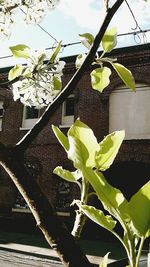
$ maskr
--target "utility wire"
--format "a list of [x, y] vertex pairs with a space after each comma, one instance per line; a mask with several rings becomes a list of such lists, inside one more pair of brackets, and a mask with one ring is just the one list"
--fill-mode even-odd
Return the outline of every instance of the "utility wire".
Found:
[[136, 26], [135, 28], [130, 28], [133, 30], [137, 30], [138, 28], [141, 32], [142, 30], [139, 25], [135, 16], [127, 0], [125, 0], [127, 6], [135, 22]]
[[[39, 24], [36, 24], [36, 26], [37, 26], [44, 32], [49, 36], [57, 43], [58, 43], [57, 39], [54, 37], [46, 30]], [[26, 15], [26, 12], [21, 8], [20, 7], [20, 11], [24, 14]]]
[[[119, 37], [131, 35], [136, 35], [141, 33], [141, 30], [139, 30], [132, 32], [123, 33], [116, 35]], [[72, 46], [81, 44], [81, 41], [77, 41], [79, 42], [73, 42], [65, 44], [62, 44], [62, 48], [65, 48], [69, 46]], [[8, 55], [0, 57], [0, 59], [4, 59], [13, 57], [13, 55]], [[53, 46], [51, 47], [45, 48], [45, 50], [49, 50], [57, 48], [55, 47], [57, 46]], [[142, 30], [142, 33], [145, 33], [150, 32], [150, 29], [145, 29], [147, 30]]]
[[[135, 31], [133, 32], [129, 32], [116, 35], [118, 36], [118, 37], [130, 35], [134, 35], [134, 39], [136, 43], [140, 44], [141, 43], [141, 39], [139, 35], [138, 34], [142, 33], [143, 35], [143, 40], [145, 44], [147, 41], [145, 32], [146, 33], [150, 31], [150, 29], [144, 30], [142, 30], [138, 23], [136, 18], [127, 0], [125, 0], [125, 2], [135, 22], [136, 26], [135, 28], [130, 28]], [[57, 43], [58, 43], [58, 40], [54, 37], [46, 30], [39, 24], [36, 24], [39, 28], [49, 36]], [[81, 41], [77, 41], [79, 42], [74, 42], [65, 44], [63, 45], [62, 43], [62, 47], [63, 49], [69, 46], [73, 46], [76, 45], [81, 44]], [[4, 59], [13, 57], [13, 55], [8, 55], [0, 57], [0, 59]], [[55, 49], [57, 47], [54, 45], [51, 47], [49, 47], [44, 50], [47, 50]], [[26, 16], [26, 12], [21, 8], [20, 7], [21, 12], [25, 14]], [[137, 39], [136, 37], [138, 37], [138, 41]], [[137, 30], [138, 29], [140, 30]]]
[[36, 24], [41, 30], [51, 37], [54, 41], [58, 43], [57, 39], [55, 38], [47, 31], [39, 24]]
[[[143, 35], [143, 42], [146, 43], [147, 43], [147, 38], [145, 33], [141, 28], [139, 25], [139, 24], [135, 16], [133, 11], [130, 6], [127, 0], [125, 0], [125, 2], [132, 16], [135, 23], [135, 28], [131, 28], [132, 30], [136, 30], [139, 29], [139, 33], [142, 33]], [[140, 36], [135, 34], [134, 37], [135, 42], [138, 44], [142, 43], [141, 42], [141, 38]]]

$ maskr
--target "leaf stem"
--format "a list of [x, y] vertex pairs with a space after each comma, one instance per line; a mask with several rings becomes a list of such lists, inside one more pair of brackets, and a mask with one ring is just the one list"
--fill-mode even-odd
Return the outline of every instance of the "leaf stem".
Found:
[[144, 235], [141, 239], [138, 251], [136, 259], [136, 263], [135, 267], [139, 267], [140, 256], [141, 256], [143, 246], [145, 239]]
[[[78, 208], [80, 209], [76, 211], [76, 216], [74, 226], [72, 231], [72, 235], [77, 239], [79, 239], [81, 234], [81, 232], [85, 223], [86, 219], [86, 217], [83, 212], [82, 212], [80, 208]], [[89, 187], [89, 183], [83, 178], [85, 177], [82, 177], [82, 181], [81, 196], [81, 202], [82, 204], [86, 204], [87, 203], [87, 199]]]

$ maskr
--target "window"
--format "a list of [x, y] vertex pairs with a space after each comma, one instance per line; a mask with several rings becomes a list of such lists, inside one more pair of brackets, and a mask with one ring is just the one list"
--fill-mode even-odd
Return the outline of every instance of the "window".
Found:
[[74, 95], [70, 95], [63, 104], [62, 109], [62, 126], [69, 126], [73, 124], [74, 122], [74, 101], [75, 103]]
[[[32, 178], [37, 180], [39, 176], [40, 174], [41, 176], [42, 168], [40, 162], [34, 157], [30, 157], [25, 160], [24, 165], [26, 168], [28, 172], [31, 176]], [[16, 208], [18, 212], [23, 210], [25, 211], [29, 210], [28, 204], [26, 202], [23, 197], [20, 193], [21, 192], [17, 191], [17, 194], [15, 202], [13, 207], [13, 211], [16, 211]]]
[[61, 179], [57, 184], [56, 189], [57, 199], [56, 206], [56, 210], [59, 211], [69, 211], [70, 209], [71, 200], [70, 195], [70, 186], [69, 182], [65, 181]]
[[23, 117], [22, 128], [25, 129], [29, 129], [33, 127], [33, 126], [36, 122], [40, 116], [40, 110], [35, 108], [36, 107], [31, 107], [25, 106], [24, 108]]
[[3, 102], [1, 100], [0, 102], [0, 131], [2, 128], [2, 120], [4, 112], [3, 106]]
[[143, 84], [138, 84], [136, 87], [136, 92], [134, 92], [124, 86], [123, 88], [123, 86], [113, 91], [110, 96], [109, 103], [109, 132], [114, 132], [112, 131], [118, 130], [125, 129], [125, 139], [150, 139], [150, 121], [149, 117], [150, 111], [150, 86]]

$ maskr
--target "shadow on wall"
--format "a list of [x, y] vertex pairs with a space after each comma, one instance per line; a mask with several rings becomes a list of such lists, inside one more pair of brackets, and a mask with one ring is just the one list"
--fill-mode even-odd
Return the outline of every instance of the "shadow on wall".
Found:
[[[115, 187], [119, 189], [120, 189], [127, 199], [128, 201], [132, 196], [132, 195], [136, 193], [143, 185], [149, 181], [150, 177], [150, 164], [139, 162], [129, 161], [131, 162], [122, 162], [114, 163], [108, 170], [104, 172], [104, 175], [108, 182]], [[117, 239], [109, 232], [103, 228], [89, 220], [87, 220], [86, 224], [83, 230], [82, 235], [83, 238], [98, 240], [102, 240], [107, 242], [117, 241]], [[103, 206], [97, 198], [93, 196], [93, 200], [91, 197], [91, 205], [95, 206], [96, 208], [104, 210]], [[117, 228], [117, 229], [120, 234], [122, 233], [122, 229], [118, 223]], [[105, 215], [108, 212], [104, 211]], [[148, 239], [146, 242], [148, 246]]]
[[119, 162], [112, 165], [108, 170], [104, 172], [104, 175], [109, 183], [122, 191], [122, 192], [128, 200], [132, 197], [132, 195], [136, 193], [142, 186], [150, 180], [150, 164], [146, 163], [131, 161], [129, 162]]

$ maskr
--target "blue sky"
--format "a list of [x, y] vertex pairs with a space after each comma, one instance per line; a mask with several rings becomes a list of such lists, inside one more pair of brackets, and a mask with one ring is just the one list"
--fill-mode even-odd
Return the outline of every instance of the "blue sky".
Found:
[[[64, 44], [81, 41], [78, 34], [82, 33], [89, 32], [95, 35], [96, 34], [103, 19], [105, 14], [104, 9], [102, 3], [104, 1], [96, 0], [60, 0], [60, 3], [56, 9], [49, 12], [40, 25], [47, 31], [55, 38], [59, 41], [62, 40], [62, 43]], [[11, 54], [8, 46], [19, 44], [25, 44], [37, 50], [42, 50], [48, 47], [50, 47], [54, 44], [54, 40], [40, 29], [38, 26], [32, 25], [26, 25], [24, 21], [24, 16], [21, 12], [16, 15], [17, 17], [17, 24], [13, 27], [11, 36], [9, 40], [5, 40], [0, 42], [0, 57]], [[133, 1], [128, 1], [137, 20], [139, 25], [143, 30], [150, 29], [150, 17], [149, 13], [150, 7], [150, 0], [146, 4], [144, 0], [131, 0]], [[126, 4], [123, 4], [120, 10], [113, 20], [110, 26], [117, 26], [118, 33], [122, 33], [131, 32], [133, 27], [135, 29], [135, 23], [132, 16], [128, 9]], [[64, 49], [61, 55], [64, 56], [73, 55], [87, 51], [80, 45], [76, 45], [74, 46], [70, 46]], [[125, 37], [118, 37], [118, 47], [125, 46], [136, 45], [133, 36], [129, 36]], [[9, 66], [15, 64], [15, 61], [11, 58], [6, 59], [0, 59], [0, 68], [5, 66]], [[149, 31], [146, 35], [147, 43], [150, 39]], [[142, 45], [143, 41], [142, 35], [141, 34], [140, 36]], [[110, 1], [111, 4], [115, 1]]]

